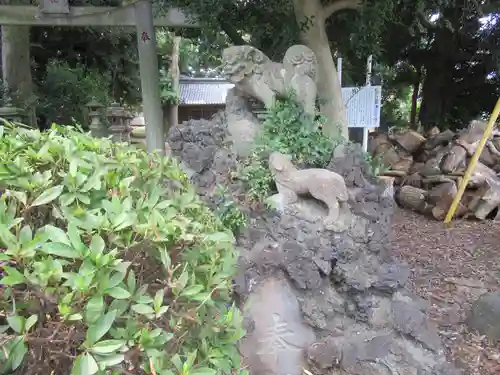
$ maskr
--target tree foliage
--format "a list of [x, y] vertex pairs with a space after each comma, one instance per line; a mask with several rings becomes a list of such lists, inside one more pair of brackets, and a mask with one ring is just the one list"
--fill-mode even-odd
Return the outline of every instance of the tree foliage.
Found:
[[390, 23], [386, 26], [387, 33], [384, 43], [384, 51], [379, 60], [390, 66], [402, 61], [412, 66], [416, 72], [422, 72], [421, 76], [408, 77], [407, 85], [414, 85], [416, 78], [422, 85], [421, 91], [422, 103], [420, 118], [424, 126], [442, 125], [460, 127], [473, 118], [491, 110], [499, 92], [498, 67], [498, 54], [500, 50], [500, 25], [497, 21], [499, 15], [500, 3], [496, 1], [478, 3], [474, 1], [459, 2], [450, 0], [439, 1], [400, 2]]
[[[490, 111], [500, 86], [499, 75], [491, 74], [500, 71], [500, 35], [498, 19], [499, 0], [431, 0], [362, 0], [358, 11], [340, 11], [326, 21], [326, 30], [333, 55], [343, 57], [343, 81], [345, 85], [363, 85], [365, 77], [365, 63], [368, 55], [375, 55], [377, 79], [392, 77], [383, 82], [387, 97], [397, 94], [400, 101], [417, 100], [422, 103], [419, 118], [425, 126], [437, 125], [460, 126], [472, 118]], [[215, 74], [214, 68], [220, 64], [220, 51], [230, 44], [250, 44], [260, 49], [272, 59], [280, 61], [285, 51], [291, 44], [300, 42], [300, 33], [308, 21], [296, 22], [292, 0], [279, 0], [271, 2], [260, 0], [243, 1], [225, 0], [154, 0], [155, 8], [162, 12], [175, 5], [197, 16], [203, 29], [174, 30], [184, 38], [181, 47], [181, 72], [193, 75]], [[140, 88], [135, 30], [120, 28], [62, 28], [45, 27], [32, 29], [34, 77], [37, 83], [43, 82], [53, 61], [67, 64], [72, 70], [80, 66], [90, 71], [110, 77], [108, 95], [119, 102], [133, 104], [140, 100]], [[168, 69], [172, 31], [158, 29], [161, 67]], [[120, 5], [119, 0], [73, 0], [70, 5]], [[396, 111], [391, 121], [404, 122], [414, 111], [401, 117]], [[393, 100], [388, 106], [387, 115], [395, 108]], [[408, 96], [408, 90], [417, 94]], [[418, 108], [413, 102], [409, 107]], [[325, 5], [331, 1], [321, 1]]]
[[81, 63], [77, 63], [74, 67], [70, 67], [69, 63], [56, 60], [52, 60], [47, 67], [46, 73], [43, 79], [38, 82], [38, 89], [37, 112], [39, 116], [44, 118], [51, 122], [64, 123], [70, 124], [74, 121], [85, 126], [88, 120], [86, 104], [93, 99], [95, 99], [104, 106], [111, 104], [110, 82], [112, 78], [109, 74], [105, 75], [95, 70], [91, 70]]
[[185, 9], [191, 16], [195, 16], [204, 28], [202, 34], [211, 41], [220, 39], [220, 31], [225, 34], [228, 42], [235, 45], [250, 44], [260, 49], [271, 58], [281, 58], [288, 47], [292, 44], [299, 41], [299, 28], [294, 17], [292, 4], [290, 0], [280, 0], [269, 2], [262, 0], [245, 1], [239, 2], [231, 0], [212, 0], [208, 1], [200, 0], [154, 0], [160, 9], [166, 10], [172, 7], [179, 7]]

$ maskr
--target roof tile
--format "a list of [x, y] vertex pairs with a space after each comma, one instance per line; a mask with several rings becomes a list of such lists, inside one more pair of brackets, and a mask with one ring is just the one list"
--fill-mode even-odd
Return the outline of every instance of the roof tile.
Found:
[[235, 86], [232, 84], [224, 81], [206, 82], [183, 82], [181, 81], [179, 85], [180, 97], [180, 104], [196, 105], [197, 104], [206, 105], [221, 104], [225, 104], [227, 92], [230, 89]]

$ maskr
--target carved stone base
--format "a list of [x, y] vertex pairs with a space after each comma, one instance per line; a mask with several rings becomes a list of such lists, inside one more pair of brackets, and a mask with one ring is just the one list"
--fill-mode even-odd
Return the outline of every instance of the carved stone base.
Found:
[[235, 88], [229, 90], [226, 97], [226, 107], [225, 111], [227, 120], [228, 140], [231, 141], [233, 152], [240, 157], [244, 157], [249, 154], [254, 143], [255, 138], [260, 128], [260, 124], [258, 120], [253, 114], [247, 102]]
[[315, 341], [315, 335], [311, 327], [304, 323], [298, 302], [287, 281], [273, 277], [260, 284], [257, 290], [250, 295], [245, 304], [244, 308], [246, 321], [248, 322], [247, 335], [242, 342], [240, 348], [246, 362], [251, 363], [252, 367], [252, 374], [287, 375], [302, 375], [302, 370], [306, 365], [304, 360], [307, 348]]
[[[339, 221], [347, 226], [347, 230], [340, 232], [325, 230], [323, 221], [328, 209], [314, 199], [305, 199], [301, 196], [296, 202], [280, 206], [280, 196], [274, 196], [276, 210], [256, 211], [244, 206], [249, 216], [248, 227], [238, 235], [237, 243], [240, 254], [238, 276], [234, 279], [235, 291], [243, 305], [247, 334], [240, 344], [244, 362], [251, 375], [301, 375], [304, 369], [315, 375], [455, 375], [460, 373], [447, 363], [435, 328], [429, 320], [426, 311], [426, 303], [406, 290], [405, 286], [410, 273], [408, 268], [391, 258], [391, 219], [394, 203], [393, 197], [383, 196], [386, 188], [367, 176], [368, 167], [360, 147], [345, 147], [343, 157], [334, 158], [327, 168], [340, 174], [347, 183], [349, 214], [342, 215]], [[235, 155], [226, 155], [223, 163], [217, 155], [224, 155], [216, 135], [211, 142], [205, 136], [220, 127], [214, 120], [211, 124], [189, 124], [172, 131], [170, 139], [174, 154], [179, 155], [195, 172], [191, 179], [197, 186], [199, 191], [209, 191], [228, 174], [228, 166]], [[206, 158], [199, 157], [209, 144], [219, 148]], [[225, 181], [226, 185], [231, 192], [240, 192], [239, 186]], [[200, 172], [195, 167], [201, 159], [207, 164]]]
[[317, 200], [310, 198], [304, 198], [300, 197], [297, 202], [290, 204], [285, 204], [283, 196], [278, 193], [268, 198], [268, 202], [275, 210], [281, 214], [286, 214], [295, 216], [309, 223], [314, 223], [323, 229], [335, 232], [341, 232], [346, 231], [355, 219], [350, 212], [348, 204], [341, 204], [339, 210], [339, 217], [336, 221], [331, 221], [327, 219], [328, 211], [326, 206]]

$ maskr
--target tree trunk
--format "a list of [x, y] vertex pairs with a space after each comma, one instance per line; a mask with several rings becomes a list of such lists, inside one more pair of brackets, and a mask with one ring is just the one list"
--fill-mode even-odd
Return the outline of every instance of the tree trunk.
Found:
[[318, 73], [317, 86], [321, 112], [327, 119], [327, 123], [324, 128], [325, 134], [337, 138], [339, 134], [348, 140], [348, 127], [346, 107], [342, 99], [341, 92], [341, 87], [335, 63], [331, 51], [328, 38], [325, 29], [325, 23], [326, 19], [329, 15], [324, 9], [320, 0], [293, 0], [294, 9], [296, 18], [299, 25], [304, 25], [301, 32], [301, 37], [303, 41], [316, 55], [318, 63]]
[[416, 129], [417, 127], [417, 107], [418, 95], [420, 87], [421, 73], [421, 67], [417, 67], [417, 75], [415, 80], [413, 84], [413, 90], [411, 102], [411, 104], [410, 125], [412, 129]]
[[450, 98], [450, 87], [453, 87], [453, 69], [454, 63], [450, 56], [450, 50], [453, 50], [455, 45], [452, 34], [448, 30], [438, 29], [431, 47], [431, 56], [426, 61], [425, 67], [426, 71], [422, 89], [422, 102], [419, 115], [420, 121], [426, 131], [435, 126], [441, 125], [445, 120], [452, 98]]
[[[22, 101], [22, 105], [28, 105], [33, 93], [33, 84], [31, 70], [30, 43], [30, 26], [5, 26], [2, 27], [2, 73], [4, 82], [7, 86], [10, 93], [15, 97]], [[31, 126], [36, 124], [34, 109], [28, 107], [28, 122]]]
[[[179, 81], [180, 77], [179, 66], [179, 57], [181, 37], [176, 35], [173, 40], [173, 45], [172, 50], [170, 71], [172, 82], [172, 91], [179, 93]], [[173, 103], [170, 107], [169, 126], [170, 128], [178, 126], [178, 103]]]
[[419, 119], [425, 131], [430, 129], [435, 126], [439, 126], [443, 119], [443, 106], [444, 82], [441, 70], [437, 67], [431, 66], [427, 68], [427, 69], [422, 89], [422, 102], [419, 115]]

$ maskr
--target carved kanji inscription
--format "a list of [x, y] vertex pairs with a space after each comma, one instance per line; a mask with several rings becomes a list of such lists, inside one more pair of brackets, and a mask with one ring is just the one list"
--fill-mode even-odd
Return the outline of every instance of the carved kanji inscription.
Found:
[[258, 355], [272, 355], [277, 361], [279, 353], [285, 350], [296, 350], [300, 351], [302, 348], [290, 341], [294, 337], [294, 332], [289, 327], [286, 321], [277, 313], [272, 313], [272, 324], [268, 326], [268, 329], [265, 334], [259, 341], [259, 346]]
[[141, 34], [141, 40], [144, 42], [151, 40], [151, 39], [148, 34], [147, 32], [143, 31]]
[[297, 299], [287, 281], [275, 278], [271, 278], [261, 283], [249, 297], [245, 305], [245, 315], [254, 322], [254, 328], [242, 341], [240, 348], [246, 363], [249, 363], [251, 375], [260, 374], [287, 375], [301, 375], [303, 366], [304, 351], [316, 339], [313, 330], [304, 323]]

